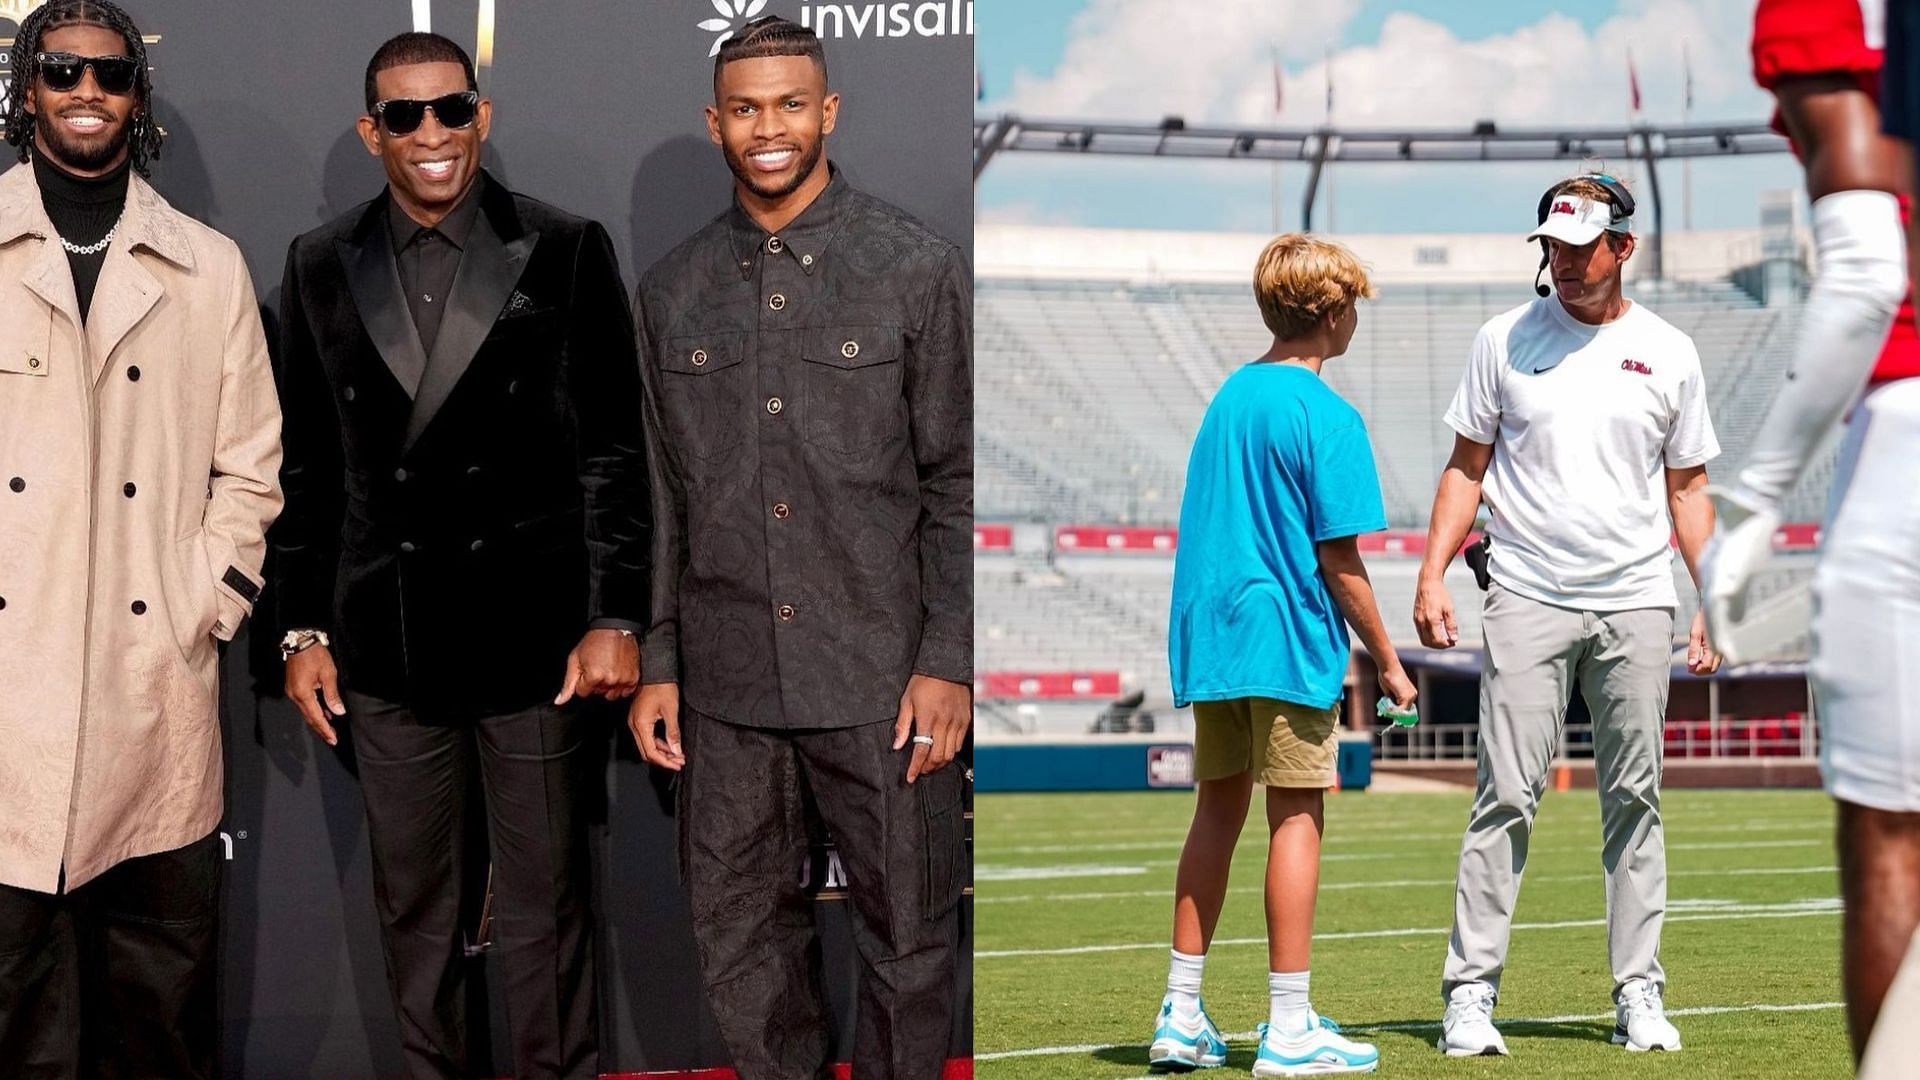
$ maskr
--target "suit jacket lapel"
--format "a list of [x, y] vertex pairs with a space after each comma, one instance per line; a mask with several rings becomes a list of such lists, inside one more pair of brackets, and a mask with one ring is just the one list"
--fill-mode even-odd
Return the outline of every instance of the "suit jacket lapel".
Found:
[[[401, 453], [409, 451], [434, 418], [472, 362], [505, 307], [537, 241], [539, 233], [533, 231], [504, 241], [493, 219], [503, 214], [512, 226], [510, 194], [495, 185], [483, 194], [483, 212], [476, 217], [458, 268], [432, 353], [410, 413]], [[484, 176], [481, 182], [493, 185], [492, 179]]]
[[336, 240], [336, 249], [344, 269], [352, 299], [367, 332], [393, 376], [410, 398], [416, 397], [428, 361], [405, 300], [390, 239], [384, 226], [388, 196], [375, 199], [352, 238]]
[[155, 307], [164, 291], [159, 281], [117, 242], [107, 253], [102, 265], [86, 323], [90, 360], [93, 366], [90, 376], [96, 384], [112, 352], [133, 328]]

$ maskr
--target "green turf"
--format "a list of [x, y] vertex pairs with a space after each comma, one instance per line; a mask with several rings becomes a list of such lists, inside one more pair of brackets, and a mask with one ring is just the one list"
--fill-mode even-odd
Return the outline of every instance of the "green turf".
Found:
[[[1330, 795], [1316, 935], [1414, 929], [1399, 936], [1317, 937], [1312, 961], [1315, 1008], [1381, 1048], [1380, 1074], [1407, 1077], [1534, 1077], [1841, 1078], [1851, 1074], [1842, 1010], [1759, 1011], [1753, 1005], [1822, 1005], [1839, 1002], [1837, 893], [1830, 802], [1818, 791], [1674, 791], [1665, 795], [1670, 908], [1662, 950], [1669, 1011], [1723, 1006], [1741, 1011], [1674, 1017], [1686, 1045], [1679, 1054], [1629, 1054], [1607, 1042], [1613, 1026], [1603, 925], [1522, 927], [1602, 919], [1605, 911], [1597, 804], [1592, 792], [1549, 793], [1538, 817], [1497, 1016], [1513, 1057], [1449, 1060], [1432, 1048], [1441, 1007], [1438, 985], [1451, 915], [1453, 873], [1468, 794]], [[985, 1080], [1049, 1077], [1133, 1078], [1147, 1074], [1145, 1047], [1164, 987], [1174, 866], [1192, 807], [1191, 793], [984, 795], [977, 800], [976, 1069]], [[1250, 1032], [1266, 1015], [1265, 927], [1259, 888], [1264, 860], [1264, 827], [1254, 814], [1238, 850], [1227, 904], [1208, 963], [1204, 995], [1212, 1015], [1229, 1036]], [[1234, 1039], [1227, 1069], [1202, 1076], [1244, 1075], [1254, 1056], [1251, 1037]], [[1064, 955], [1024, 953], [1096, 945], [1143, 947]], [[1524, 1025], [1519, 1018], [1590, 1017], [1609, 1017]], [[1079, 1049], [995, 1058], [996, 1053], [1062, 1047]]]

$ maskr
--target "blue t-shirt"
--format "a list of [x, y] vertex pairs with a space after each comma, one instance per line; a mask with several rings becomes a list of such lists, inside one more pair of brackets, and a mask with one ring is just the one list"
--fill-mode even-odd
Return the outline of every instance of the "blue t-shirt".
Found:
[[1387, 527], [1371, 446], [1360, 414], [1306, 367], [1285, 364], [1255, 362], [1230, 375], [1210, 405], [1197, 433], [1188, 468], [1175, 563], [1168, 645], [1175, 704], [1262, 696], [1324, 709], [1339, 701], [1349, 654], [1348, 629], [1320, 574], [1316, 543]]

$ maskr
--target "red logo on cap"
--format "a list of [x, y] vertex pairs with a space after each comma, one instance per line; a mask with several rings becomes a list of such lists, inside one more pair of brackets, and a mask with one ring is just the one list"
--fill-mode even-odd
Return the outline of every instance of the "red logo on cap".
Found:
[[1563, 200], [1556, 203], [1553, 208], [1552, 213], [1557, 214], [1573, 214], [1576, 212], [1574, 206], [1570, 201]]

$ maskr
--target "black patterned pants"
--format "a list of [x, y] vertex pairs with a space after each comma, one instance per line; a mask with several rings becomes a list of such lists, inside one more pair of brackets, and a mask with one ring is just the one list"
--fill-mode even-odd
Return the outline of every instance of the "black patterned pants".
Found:
[[835, 843], [848, 880], [854, 938], [862, 965], [852, 1069], [856, 1080], [939, 1080], [952, 1033], [959, 900], [967, 878], [961, 765], [954, 763], [909, 785], [904, 778], [912, 746], [894, 751], [892, 721], [826, 730], [772, 730], [732, 725], [687, 710], [682, 731], [686, 754], [679, 807], [681, 862], [707, 995], [741, 1080], [811, 1080], [828, 1074], [829, 1030], [820, 982], [820, 948], [801, 876], [808, 854], [801, 785], [809, 791]]

